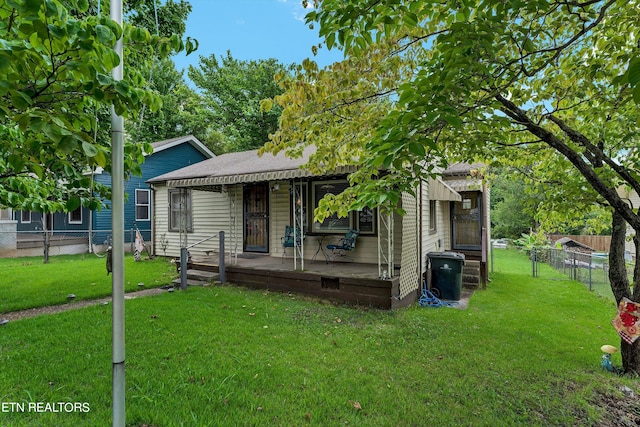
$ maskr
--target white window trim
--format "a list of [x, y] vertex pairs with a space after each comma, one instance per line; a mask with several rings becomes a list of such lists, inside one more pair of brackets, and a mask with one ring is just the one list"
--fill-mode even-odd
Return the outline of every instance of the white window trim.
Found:
[[180, 232], [180, 226], [174, 227], [173, 224], [173, 213], [179, 213], [179, 207], [175, 210], [172, 204], [173, 198], [172, 194], [182, 194], [178, 197], [185, 197], [186, 206], [185, 207], [188, 224], [187, 223], [186, 231], [189, 233], [193, 232], [193, 208], [192, 191], [188, 189], [182, 190], [173, 189], [168, 191], [169, 201], [168, 232]]
[[[21, 217], [20, 217], [22, 225], [23, 224], [28, 224], [32, 222], [32, 212], [30, 211], [21, 211]], [[28, 214], [28, 220], [25, 220], [25, 214]]]
[[[312, 232], [315, 234], [343, 234], [347, 232], [351, 229], [353, 229], [353, 214], [351, 211], [347, 217], [348, 221], [348, 224], [346, 228], [321, 228], [321, 223], [314, 221], [312, 223]], [[317, 207], [316, 202], [316, 188], [323, 185], [334, 183], [344, 184], [349, 182], [345, 179], [334, 179], [332, 180], [325, 180], [313, 181], [311, 186], [312, 192], [312, 196], [310, 200], [310, 212], [314, 212]], [[333, 218], [333, 220], [341, 221], [345, 218]], [[331, 217], [324, 220], [326, 221], [330, 221]]]
[[[360, 230], [360, 211], [350, 211], [347, 216], [349, 225], [348, 224], [348, 229], [322, 229], [318, 227], [320, 223], [316, 222], [311, 219], [312, 223], [311, 230], [313, 234], [339, 235], [354, 229], [359, 231], [361, 235], [375, 236], [378, 232], [377, 217], [377, 208], [371, 209], [372, 215], [372, 231], [364, 231]], [[313, 213], [317, 206], [316, 203], [316, 188], [321, 185], [335, 183], [343, 183], [347, 182], [348, 186], [348, 180], [346, 179], [336, 179], [312, 181], [310, 185], [311, 189], [311, 197], [307, 200], [309, 212]]]
[[[136, 222], [141, 221], [151, 221], [151, 191], [148, 189], [135, 189], [135, 218]], [[147, 195], [147, 204], [142, 204], [138, 202], [138, 192], [145, 192]], [[138, 218], [138, 207], [146, 207], [147, 213], [147, 219], [142, 218]]]
[[[83, 222], [83, 220], [82, 207], [80, 207], [75, 210], [71, 212], [68, 212], [68, 223], [71, 224], [82, 224]], [[80, 214], [80, 220], [73, 220], [72, 217], [72, 213], [79, 210]]]
[[429, 227], [428, 225], [429, 232], [433, 233], [437, 232], [437, 220], [438, 216], [437, 213], [438, 205], [437, 201], [433, 200], [430, 200], [429, 203]]

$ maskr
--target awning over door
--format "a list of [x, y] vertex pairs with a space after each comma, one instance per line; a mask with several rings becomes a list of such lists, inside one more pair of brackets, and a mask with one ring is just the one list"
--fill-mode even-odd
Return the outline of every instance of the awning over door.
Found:
[[462, 201], [460, 194], [440, 178], [430, 178], [428, 182], [429, 187], [428, 188], [429, 200], [447, 201]]

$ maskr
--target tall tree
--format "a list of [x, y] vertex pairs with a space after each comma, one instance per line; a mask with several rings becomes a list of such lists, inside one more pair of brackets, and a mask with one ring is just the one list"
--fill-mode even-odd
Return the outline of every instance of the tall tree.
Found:
[[[87, 0], [41, 1], [0, 0], [0, 38], [3, 47], [0, 51], [0, 181], [0, 205], [18, 209], [45, 212], [75, 209], [82, 203], [94, 209], [98, 204], [89, 177], [83, 172], [98, 166], [110, 170], [110, 141], [95, 138], [95, 105], [113, 106], [117, 114], [129, 117], [146, 105], [155, 110], [161, 103], [157, 95], [145, 88], [145, 77], [131, 69], [121, 81], [114, 81], [109, 72], [121, 61], [112, 47], [122, 34], [130, 49], [163, 55], [183, 49], [185, 45], [177, 35], [169, 38], [152, 36], [144, 29], [127, 25], [122, 28], [108, 17], [87, 14], [88, 4]], [[125, 170], [135, 171], [142, 156], [144, 146], [128, 145], [126, 149]], [[187, 40], [187, 51], [194, 49], [192, 43]], [[101, 194], [108, 194], [107, 188], [98, 188]], [[73, 11], [72, 16], [65, 5]]]
[[200, 57], [199, 67], [189, 66], [188, 76], [201, 91], [207, 105], [213, 112], [213, 125], [224, 137], [224, 151], [240, 151], [258, 148], [268, 141], [269, 134], [276, 131], [281, 111], [277, 106], [268, 111], [263, 111], [260, 106], [261, 100], [279, 95], [282, 91], [273, 79], [280, 73], [287, 73], [288, 67], [273, 59], [244, 61], [233, 58], [229, 51], [225, 56], [221, 56], [219, 61], [213, 54], [209, 57]]
[[191, 134], [206, 143], [212, 120], [212, 112], [205, 104], [201, 96], [188, 86], [181, 72], [177, 71], [173, 62], [169, 59], [158, 60], [153, 68], [153, 75], [149, 85], [151, 89], [158, 93], [163, 105], [156, 111], [144, 111], [136, 120], [132, 120], [127, 123], [127, 129], [133, 140], [137, 142], [151, 142]]
[[[639, 213], [617, 194], [621, 184], [640, 193], [638, 138], [638, 105], [640, 101], [640, 74], [638, 35], [633, 32], [640, 24], [636, 2], [540, 0], [536, 2], [491, 0], [444, 2], [433, 0], [322, 0], [307, 16], [308, 23], [319, 26], [327, 46], [343, 48], [348, 61], [369, 66], [370, 72], [354, 77], [339, 65], [318, 73], [308, 65], [295, 82], [285, 82], [287, 93], [274, 100], [284, 107], [281, 129], [267, 149], [275, 151], [322, 140], [334, 150], [340, 151], [339, 129], [363, 129], [374, 136], [362, 147], [359, 159], [362, 172], [354, 178], [355, 188], [340, 201], [354, 207], [398, 198], [398, 191], [409, 190], [417, 178], [433, 173], [433, 165], [447, 158], [467, 160], [503, 158], [507, 162], [547, 163], [548, 181], [563, 183], [548, 188], [581, 203], [591, 200], [608, 205], [612, 213], [612, 244], [610, 252], [610, 282], [617, 302], [625, 298], [640, 301], [640, 262], [635, 266], [633, 292], [628, 282], [623, 258], [625, 221], [640, 235]], [[377, 116], [373, 123], [363, 123], [358, 117], [340, 115], [355, 104], [372, 104], [372, 100], [386, 98], [391, 107]], [[621, 341], [624, 371], [640, 373], [640, 340], [631, 345]], [[329, 98], [324, 105], [319, 102], [317, 86], [329, 81], [338, 85], [351, 79], [352, 93], [344, 85], [344, 98]], [[317, 118], [331, 120], [331, 131], [316, 135], [301, 104], [312, 105], [315, 101]], [[387, 174], [376, 180], [380, 168], [384, 168]], [[391, 70], [397, 73], [393, 78], [384, 78]], [[295, 117], [307, 117], [297, 124]]]

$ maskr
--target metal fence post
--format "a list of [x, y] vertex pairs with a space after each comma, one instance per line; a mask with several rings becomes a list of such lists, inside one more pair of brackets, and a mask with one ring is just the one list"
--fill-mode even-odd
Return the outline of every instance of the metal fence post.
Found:
[[186, 290], [187, 286], [187, 279], [188, 257], [188, 251], [186, 247], [181, 247], [180, 266], [180, 276], [181, 290]]
[[219, 280], [222, 284], [226, 282], [225, 259], [225, 235], [224, 231], [219, 231], [219, 246], [220, 244], [219, 251]]
[[592, 291], [593, 289], [593, 288], [591, 280], [591, 273], [593, 270], [593, 258], [592, 254], [589, 254], [589, 290]]
[[536, 249], [537, 248], [533, 247], [530, 254], [532, 265], [532, 277], [536, 277]]

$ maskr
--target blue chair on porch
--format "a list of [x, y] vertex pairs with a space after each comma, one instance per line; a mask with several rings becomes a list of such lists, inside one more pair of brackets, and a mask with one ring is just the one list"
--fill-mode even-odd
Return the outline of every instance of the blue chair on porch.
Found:
[[283, 250], [282, 261], [283, 263], [286, 256], [286, 249], [289, 248], [300, 247], [303, 237], [301, 232], [299, 228], [291, 226], [285, 226], [285, 235], [281, 238]]
[[347, 234], [336, 243], [327, 245], [327, 249], [332, 252], [328, 255], [332, 261], [340, 257], [347, 257], [349, 252], [353, 251], [356, 247], [356, 243], [359, 232], [358, 230], [351, 230], [346, 233]]

